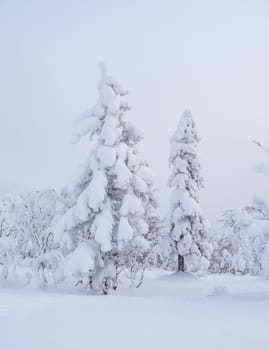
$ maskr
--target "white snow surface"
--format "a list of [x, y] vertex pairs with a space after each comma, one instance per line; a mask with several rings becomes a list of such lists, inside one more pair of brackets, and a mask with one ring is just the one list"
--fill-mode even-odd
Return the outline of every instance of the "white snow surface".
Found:
[[60, 350], [80, 350], [99, 349], [131, 350], [168, 349], [181, 348], [191, 350], [248, 350], [253, 349], [268, 350], [269, 344], [268, 324], [269, 320], [269, 280], [247, 276], [215, 275], [199, 278], [186, 274], [162, 275], [158, 272], [150, 272], [141, 288], [124, 289], [112, 295], [104, 296], [64, 294], [59, 293], [0, 288], [0, 314], [1, 348], [7, 350]]

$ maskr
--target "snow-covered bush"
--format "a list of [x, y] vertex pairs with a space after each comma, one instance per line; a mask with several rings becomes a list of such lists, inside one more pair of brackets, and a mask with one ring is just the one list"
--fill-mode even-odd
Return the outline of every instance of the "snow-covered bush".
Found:
[[262, 199], [256, 198], [251, 205], [241, 209], [225, 211], [221, 221], [222, 225], [212, 233], [212, 243], [214, 247], [210, 267], [210, 271], [217, 273], [223, 273], [228, 272], [236, 274], [250, 274], [254, 275], [261, 274], [267, 274], [269, 264], [268, 246], [269, 248], [269, 207]]
[[170, 206], [169, 220], [169, 232], [172, 248], [177, 255], [178, 271], [196, 272], [208, 269], [211, 247], [208, 239], [207, 228], [207, 223], [202, 213], [199, 203], [198, 193], [202, 186], [203, 182], [200, 173], [200, 165], [197, 155], [196, 150], [199, 139], [191, 111], [185, 111], [182, 115], [177, 128], [171, 139], [171, 146], [169, 158], [169, 163], [171, 170], [171, 174], [168, 183], [172, 190]]
[[130, 123], [125, 120], [125, 112], [131, 108], [123, 99], [127, 92], [115, 79], [107, 74], [104, 65], [101, 63], [101, 78], [98, 85], [99, 96], [97, 104], [87, 113], [76, 121], [72, 141], [77, 144], [83, 136], [87, 135], [91, 141], [89, 154], [84, 164], [79, 171], [75, 179], [71, 190], [74, 203], [56, 226], [57, 239], [59, 240], [64, 257], [63, 263], [58, 275], [58, 279], [67, 280], [86, 289], [107, 292], [118, 287], [121, 275], [125, 274], [132, 283], [136, 283], [138, 276], [142, 279], [143, 271], [148, 263], [149, 252], [158, 236], [158, 228], [156, 211], [158, 204], [156, 193], [151, 174], [147, 163], [140, 159], [136, 146], [143, 138], [141, 133]]
[[65, 208], [65, 201], [52, 189], [40, 191], [34, 191], [27, 193], [12, 195], [7, 195], [0, 198], [0, 263], [2, 266], [2, 279], [19, 280], [21, 277], [19, 272], [23, 269], [27, 271], [26, 283], [30, 281], [42, 286], [47, 283], [48, 274], [52, 267], [52, 263], [55, 259], [55, 250], [58, 246], [54, 240], [54, 236], [52, 231], [53, 221], [59, 216], [63, 215]]
[[17, 249], [16, 242], [15, 238], [17, 229], [16, 224], [16, 216], [17, 204], [19, 200], [19, 196], [6, 195], [1, 198], [0, 203], [0, 255], [1, 277], [2, 280], [7, 280], [12, 270], [14, 270], [14, 266], [16, 261], [17, 253]]
[[[218, 225], [214, 231], [211, 238], [212, 242], [214, 248], [210, 265], [210, 270], [215, 273], [228, 272], [236, 274], [250, 274], [254, 275], [261, 274], [269, 275], [269, 205], [262, 198], [254, 198], [252, 204], [243, 208], [235, 210], [229, 210], [225, 211], [221, 220], [222, 226]], [[255, 171], [268, 175], [268, 164], [261, 164], [254, 167]], [[262, 145], [259, 141], [252, 141], [256, 144], [268, 155], [269, 150]]]

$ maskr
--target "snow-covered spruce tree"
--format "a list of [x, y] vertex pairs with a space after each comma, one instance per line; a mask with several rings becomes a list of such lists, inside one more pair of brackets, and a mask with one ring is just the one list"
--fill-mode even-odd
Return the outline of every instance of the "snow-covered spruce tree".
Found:
[[119, 282], [119, 275], [124, 274], [134, 283], [146, 266], [151, 245], [156, 239], [155, 223], [157, 202], [154, 192], [154, 187], [147, 163], [140, 160], [136, 145], [142, 138], [141, 133], [130, 123], [125, 120], [124, 115], [130, 108], [122, 99], [127, 93], [117, 81], [106, 73], [105, 66], [101, 64], [101, 78], [98, 85], [99, 97], [97, 105], [75, 123], [73, 142], [78, 142], [86, 134], [92, 142], [91, 150], [85, 163], [81, 168], [74, 182], [72, 189], [74, 204], [59, 222], [56, 229], [58, 233], [64, 256], [61, 273], [61, 278], [87, 289], [101, 291], [106, 294], [110, 289], [117, 289]]
[[169, 164], [171, 169], [171, 173], [168, 184], [172, 189], [169, 218], [169, 232], [173, 248], [177, 255], [177, 271], [196, 272], [207, 269], [209, 265], [208, 259], [210, 258], [211, 248], [208, 238], [206, 221], [200, 209], [198, 193], [202, 186], [203, 182], [200, 173], [200, 164], [197, 157], [196, 148], [199, 141], [192, 114], [187, 109], [182, 115], [178, 125], [177, 129], [171, 139], [171, 146], [169, 158]]

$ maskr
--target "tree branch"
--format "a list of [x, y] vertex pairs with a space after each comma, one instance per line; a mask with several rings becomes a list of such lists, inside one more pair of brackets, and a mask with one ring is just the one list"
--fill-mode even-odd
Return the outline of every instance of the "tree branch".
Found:
[[269, 149], [264, 147], [261, 143], [261, 142], [257, 140], [253, 140], [251, 141], [255, 144], [268, 154], [269, 154]]

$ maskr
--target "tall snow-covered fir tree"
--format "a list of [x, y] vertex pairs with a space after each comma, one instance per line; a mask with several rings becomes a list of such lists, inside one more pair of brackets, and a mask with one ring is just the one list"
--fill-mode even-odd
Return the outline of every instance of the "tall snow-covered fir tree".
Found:
[[202, 213], [199, 203], [199, 198], [198, 194], [203, 185], [203, 180], [200, 174], [200, 164], [197, 155], [196, 150], [199, 139], [191, 112], [186, 109], [182, 115], [177, 128], [170, 141], [171, 145], [169, 159], [169, 164], [171, 171], [168, 183], [172, 190], [169, 217], [169, 233], [173, 248], [177, 255], [177, 267], [178, 271], [197, 272], [208, 268], [211, 249], [208, 239], [206, 221]]
[[148, 165], [139, 158], [136, 145], [142, 138], [142, 134], [129, 122], [125, 121], [125, 112], [130, 109], [129, 105], [121, 99], [128, 93], [115, 79], [107, 74], [104, 64], [100, 64], [101, 72], [101, 78], [98, 85], [99, 96], [97, 104], [87, 113], [76, 121], [73, 139], [74, 144], [79, 142], [82, 137], [86, 135], [91, 139], [90, 151], [86, 161], [78, 173], [71, 191], [74, 203], [57, 225], [58, 238], [64, 253], [64, 261], [61, 273], [62, 277], [82, 286], [94, 290], [100, 290], [106, 293], [111, 289], [117, 289], [119, 282], [119, 275], [124, 274], [134, 283], [146, 266], [151, 246], [157, 238], [156, 225], [156, 210], [158, 203], [155, 194], [155, 189]]

